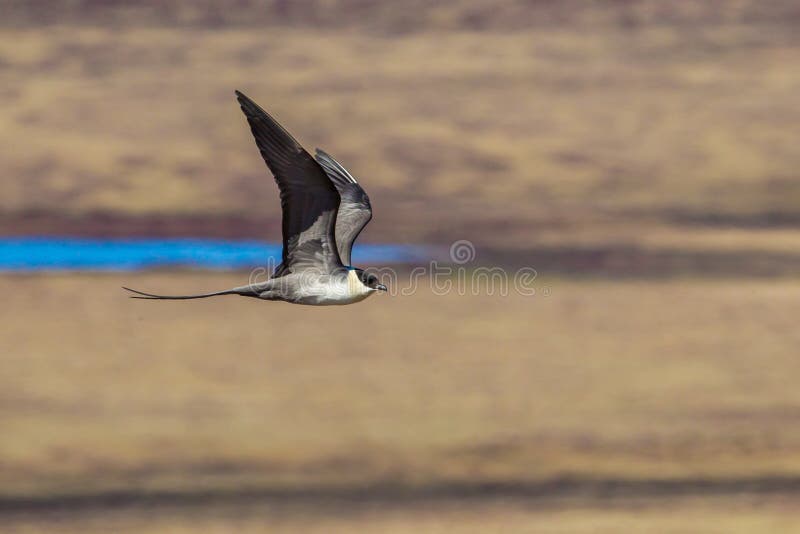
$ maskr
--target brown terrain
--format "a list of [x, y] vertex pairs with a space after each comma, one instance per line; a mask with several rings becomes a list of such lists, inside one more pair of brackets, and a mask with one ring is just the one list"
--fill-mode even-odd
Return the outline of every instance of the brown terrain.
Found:
[[0, 235], [189, 236], [280, 238], [278, 197], [232, 94], [240, 88], [272, 112], [310, 149], [319, 145], [341, 160], [366, 186], [376, 211], [363, 241], [431, 244], [445, 251], [453, 240], [472, 240], [478, 255], [458, 276], [474, 277], [480, 264], [536, 268], [533, 296], [452, 289], [443, 295], [427, 277], [408, 292], [408, 266], [398, 276], [393, 292], [351, 307], [318, 309], [232, 298], [172, 303], [127, 300], [120, 285], [168, 293], [220, 289], [245, 282], [248, 273], [0, 274], [0, 530], [12, 532], [737, 532], [800, 532], [800, 335], [796, 318], [800, 313], [800, 127], [800, 7], [792, 1], [521, 1], [366, 2], [361, 0], [120, 2], [13, 0], [0, 7]]
[[[800, 391], [797, 387], [800, 287], [796, 281], [700, 280], [631, 281], [544, 279], [535, 281], [536, 295], [438, 292], [424, 279], [413, 294], [377, 296], [355, 307], [317, 309], [231, 297], [204, 301], [158, 303], [125, 299], [119, 285], [180, 292], [227, 287], [242, 281], [242, 274], [151, 273], [115, 275], [6, 276], [2, 278], [3, 371], [0, 387], [0, 520], [47, 531], [62, 524], [71, 531], [261, 530], [275, 521], [287, 531], [365, 528], [369, 530], [480, 531], [480, 528], [566, 532], [615, 532], [627, 524], [638, 530], [679, 532], [764, 532], [800, 521]], [[315, 335], [306, 331], [312, 317]]]
[[143, 4], [137, 8], [86, 1], [55, 7], [46, 2], [11, 3], [0, 32], [0, 142], [6, 178], [0, 183], [0, 234], [51, 233], [129, 235], [210, 235], [279, 239], [279, 209], [274, 189], [231, 93], [240, 87], [275, 114], [307, 147], [322, 146], [343, 161], [364, 182], [377, 208], [364, 240], [443, 244], [466, 238], [482, 246], [489, 261], [496, 251], [512, 252], [524, 261], [528, 252], [631, 250], [644, 254], [685, 255], [735, 253], [743, 271], [757, 269], [757, 256], [777, 254], [796, 269], [800, 196], [797, 97], [800, 93], [798, 11], [796, 2], [574, 2], [505, 2], [496, 7], [468, 0], [411, 6], [407, 3], [273, 2], [268, 9], [246, 0], [215, 11], [210, 3]]

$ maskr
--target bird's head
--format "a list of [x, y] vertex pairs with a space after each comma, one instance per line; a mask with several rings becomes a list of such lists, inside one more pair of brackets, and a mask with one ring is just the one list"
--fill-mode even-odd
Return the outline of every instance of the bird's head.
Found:
[[371, 273], [366, 272], [360, 269], [356, 269], [358, 273], [360, 279], [362, 283], [370, 289], [374, 291], [380, 291], [387, 292], [388, 290], [386, 286], [380, 283], [378, 277]]

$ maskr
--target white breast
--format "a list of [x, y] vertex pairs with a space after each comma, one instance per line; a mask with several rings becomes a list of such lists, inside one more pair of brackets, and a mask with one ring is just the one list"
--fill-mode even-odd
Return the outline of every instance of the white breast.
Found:
[[372, 290], [361, 281], [358, 274], [355, 270], [349, 270], [347, 278], [348, 286], [348, 295], [351, 297], [358, 297], [364, 295], [368, 295]]
[[362, 301], [375, 291], [362, 283], [355, 271], [352, 270], [348, 272], [347, 277], [336, 277], [326, 278], [325, 281], [317, 285], [311, 284], [304, 285], [302, 293], [293, 301], [298, 303], [316, 305], [336, 305], [347, 304]]

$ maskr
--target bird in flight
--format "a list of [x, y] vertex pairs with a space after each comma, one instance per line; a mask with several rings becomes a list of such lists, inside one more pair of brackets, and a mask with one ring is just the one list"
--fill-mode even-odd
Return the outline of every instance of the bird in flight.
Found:
[[268, 280], [213, 293], [171, 296], [151, 294], [124, 287], [135, 295], [131, 298], [154, 299], [194, 299], [225, 295], [236, 295], [308, 305], [342, 305], [358, 302], [379, 291], [388, 291], [375, 275], [351, 266], [351, 252], [354, 241], [373, 216], [368, 196], [352, 175], [330, 155], [317, 148], [315, 159], [271, 116], [243, 93], [236, 91], [236, 96], [249, 124], [257, 146], [279, 187], [282, 212], [282, 261]]

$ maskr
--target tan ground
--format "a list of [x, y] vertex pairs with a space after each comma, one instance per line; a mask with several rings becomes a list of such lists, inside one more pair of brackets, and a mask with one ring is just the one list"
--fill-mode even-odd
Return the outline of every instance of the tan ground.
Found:
[[[193, 20], [191, 3], [160, 13], [165, 24], [154, 24], [148, 10], [117, 11], [116, 23], [107, 23], [99, 4], [75, 11], [81, 18], [49, 13], [62, 25], [3, 25], [0, 32], [0, 139], [5, 177], [0, 183], [0, 214], [39, 212], [80, 215], [100, 211], [137, 216], [155, 213], [254, 216], [277, 222], [278, 200], [232, 95], [234, 87], [245, 90], [282, 120], [308, 147], [324, 146], [362, 178], [376, 204], [376, 218], [365, 239], [439, 242], [464, 237], [496, 246], [523, 248], [554, 238], [560, 243], [636, 242], [648, 227], [650, 237], [676, 233], [675, 223], [718, 222], [751, 225], [796, 222], [800, 188], [797, 178], [800, 74], [789, 66], [800, 61], [793, 3], [717, 2], [712, 9], [700, 1], [671, 6], [641, 0], [610, 5], [568, 2], [559, 7], [503, 2], [490, 11], [471, 0], [444, 2], [439, 10], [312, 2], [315, 8], [285, 6], [244, 25], [241, 9], [221, 10], [220, 20], [181, 24], [173, 21]], [[21, 224], [16, 220], [2, 228], [6, 234]], [[469, 21], [487, 21], [480, 32]], [[277, 239], [277, 225], [263, 236]], [[325, 23], [338, 12], [340, 24]]]
[[[147, 274], [0, 277], [3, 372], [0, 376], [0, 486], [4, 496], [52, 499], [56, 509], [4, 514], [3, 526], [13, 532], [189, 532], [264, 531], [487, 532], [791, 532], [800, 520], [796, 498], [754, 489], [750, 481], [797, 476], [800, 471], [798, 368], [800, 285], [796, 282], [678, 280], [659, 282], [536, 280], [537, 296], [434, 295], [425, 282], [413, 296], [378, 296], [354, 307], [318, 309], [229, 298], [188, 303], [158, 303], [127, 300], [118, 285], [177, 292], [230, 286], [245, 274]], [[483, 482], [534, 484], [565, 476], [578, 480], [679, 481], [684, 498], [626, 495], [557, 495], [555, 501], [524, 495], [507, 501], [412, 498], [416, 489]], [[410, 491], [411, 502], [337, 500], [338, 488], [388, 486]], [[237, 490], [327, 490], [333, 501], [273, 501], [256, 496], [239, 503]], [[59, 498], [109, 491], [131, 491], [135, 497], [121, 508], [60, 504]], [[147, 490], [188, 496], [189, 504], [136, 504]], [[728, 480], [735, 488], [715, 497], [696, 485]], [[191, 500], [204, 491], [223, 499], [220, 503]]]
[[183, 491], [228, 488], [305, 488], [387, 483], [411, 488], [446, 483], [486, 481], [537, 482], [565, 475], [582, 479], [696, 480], [800, 475], [800, 391], [795, 386], [798, 369], [800, 286], [795, 281], [763, 282], [745, 280], [637, 282], [536, 280], [536, 296], [434, 295], [426, 283], [411, 296], [378, 296], [352, 308], [309, 308], [230, 297], [189, 303], [129, 301], [118, 287], [123, 283], [145, 289], [177, 292], [228, 287], [246, 275], [182, 274], [119, 275], [6, 276], [1, 279], [3, 336], [0, 416], [2, 423], [0, 487], [5, 495], [46, 495], [134, 488]]
[[350, 533], [359, 531], [373, 533], [476, 533], [608, 534], [631, 533], [688, 534], [767, 534], [800, 532], [800, 503], [795, 499], [774, 498], [770, 500], [735, 497], [724, 499], [702, 499], [661, 502], [644, 501], [628, 504], [605, 502], [600, 504], [570, 503], [547, 506], [497, 502], [455, 503], [415, 506], [410, 508], [388, 507], [366, 507], [353, 510], [322, 505], [312, 508], [262, 505], [216, 506], [198, 509], [112, 510], [101, 515], [60, 513], [8, 517], [4, 522], [4, 532], [15, 533], [43, 532], [54, 533], [87, 533], [126, 532], [147, 534], [167, 532], [177, 534], [201, 532], [211, 534], [236, 533]]
[[[477, 264], [500, 258], [551, 274], [535, 281], [536, 295], [435, 294], [427, 280], [411, 295], [380, 296], [348, 308], [313, 309], [233, 298], [179, 303], [131, 302], [118, 286], [179, 293], [241, 285], [247, 274], [158, 273], [115, 275], [0, 276], [0, 530], [12, 532], [704, 532], [791, 532], [800, 530], [800, 329], [798, 132], [800, 81], [799, 10], [791, 0], [550, 2], [455, 0], [403, 3], [326, 0], [238, 2], [236, 9], [210, 0], [132, 5], [81, 0], [56, 5], [34, 0], [0, 7], [0, 233], [188, 233], [279, 238], [278, 198], [232, 97], [233, 88], [243, 89], [275, 114], [307, 147], [322, 146], [344, 162], [365, 183], [377, 211], [364, 240], [439, 243], [465, 238], [477, 243]], [[552, 276], [573, 270], [632, 278], [579, 280]], [[551, 255], [590, 252], [548, 263]], [[230, 229], [208, 232], [227, 219]]]

